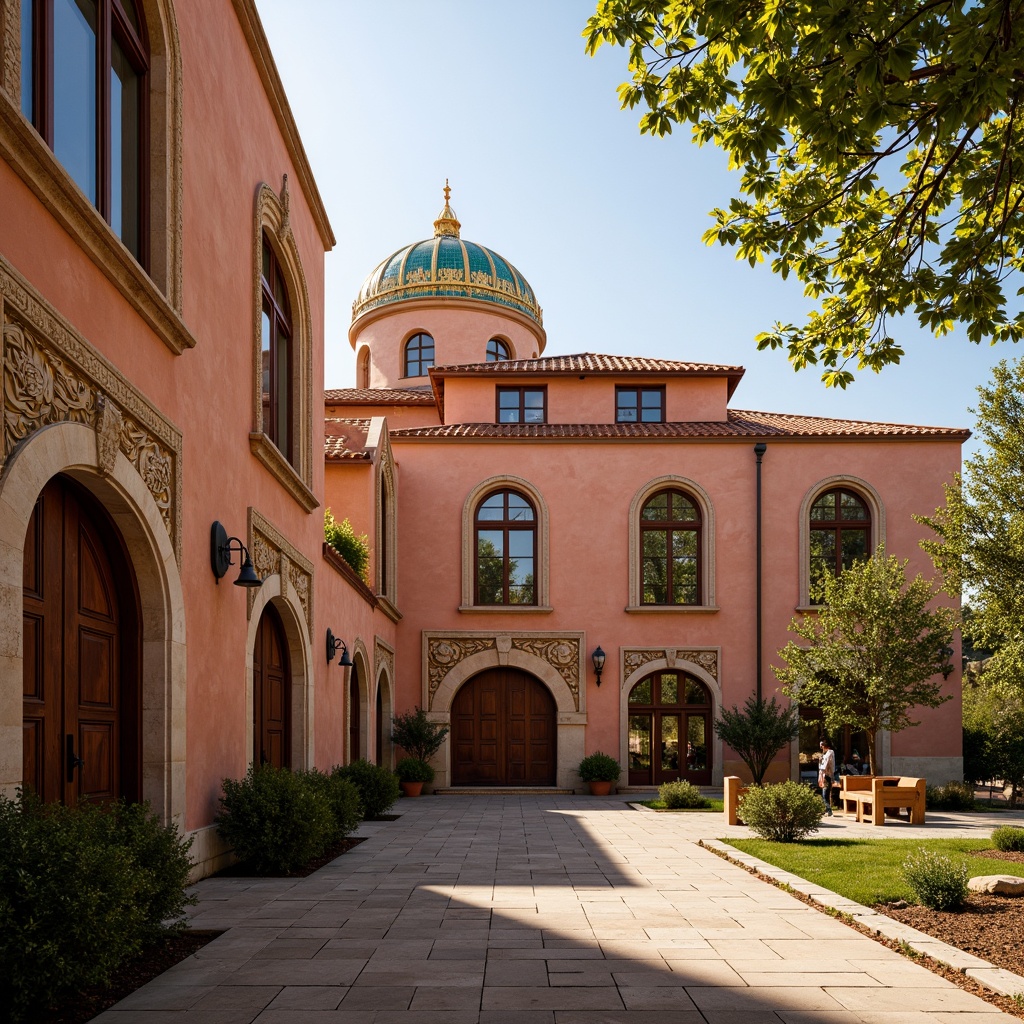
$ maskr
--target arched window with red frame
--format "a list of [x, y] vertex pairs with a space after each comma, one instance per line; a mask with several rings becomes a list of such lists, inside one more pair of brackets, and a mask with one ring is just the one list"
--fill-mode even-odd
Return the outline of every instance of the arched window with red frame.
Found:
[[147, 180], [149, 46], [142, 14], [134, 0], [21, 0], [21, 111], [30, 120], [63, 167], [136, 258], [147, 269], [148, 227]]

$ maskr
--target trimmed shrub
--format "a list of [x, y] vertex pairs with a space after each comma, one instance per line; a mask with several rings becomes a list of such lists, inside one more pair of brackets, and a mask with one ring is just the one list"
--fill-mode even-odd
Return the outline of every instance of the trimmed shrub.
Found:
[[[392, 740], [413, 758], [427, 763], [439, 749], [451, 728], [447, 725], [430, 721], [423, 709], [418, 706], [412, 711], [395, 715], [392, 722]], [[432, 781], [432, 779], [407, 781]]]
[[352, 782], [335, 774], [313, 769], [299, 773], [310, 785], [321, 790], [330, 805], [334, 818], [334, 828], [328, 846], [339, 842], [350, 834], [357, 828], [363, 817], [363, 808], [358, 790]]
[[220, 812], [215, 819], [218, 833], [257, 874], [286, 873], [297, 869], [324, 852], [331, 843], [337, 830], [336, 818], [326, 786], [311, 780], [306, 773], [297, 773], [267, 764], [252, 766], [242, 780], [224, 779]]
[[429, 783], [434, 781], [435, 771], [427, 762], [415, 757], [407, 757], [402, 759], [396, 764], [395, 773], [400, 782], [414, 782]]
[[958, 910], [965, 904], [968, 893], [968, 870], [962, 861], [958, 862], [946, 856], [928, 851], [922, 848], [919, 854], [909, 856], [904, 862], [902, 870], [905, 879], [921, 904], [935, 911]]
[[324, 521], [324, 530], [325, 540], [368, 585], [370, 551], [367, 534], [356, 535], [348, 517], [339, 523], [334, 517], [330, 507], [325, 512]]
[[359, 792], [364, 818], [370, 820], [382, 816], [399, 798], [401, 791], [398, 779], [393, 773], [385, 768], [372, 764], [363, 758], [344, 766], [336, 766], [332, 773], [353, 783]]
[[974, 809], [975, 803], [974, 787], [964, 782], [951, 781], [940, 787], [926, 787], [926, 809], [935, 810], [970, 811]]
[[686, 780], [677, 780], [662, 784], [659, 788], [659, 797], [666, 807], [671, 809], [682, 808], [699, 808], [706, 809], [712, 806], [711, 801], [704, 797], [696, 786]]
[[583, 758], [578, 767], [578, 773], [581, 779], [586, 782], [597, 781], [604, 781], [613, 782], [618, 781], [621, 773], [621, 768], [617, 760], [602, 752], [598, 751]]
[[1002, 826], [995, 829], [992, 834], [991, 839], [998, 850], [1006, 852], [1024, 852], [1024, 827]]
[[183, 910], [195, 900], [185, 895], [191, 840], [182, 840], [174, 826], [163, 827], [144, 805], [81, 806], [43, 805], [27, 795], [13, 802], [0, 796], [0, 1019], [13, 1022], [31, 1019], [35, 1012], [86, 986], [106, 984], [118, 966], [163, 932], [163, 918], [174, 919], [173, 929], [180, 927]]
[[751, 787], [739, 803], [738, 812], [744, 823], [751, 827], [759, 836], [770, 841], [791, 842], [801, 839], [817, 830], [825, 811], [824, 803], [812, 789], [794, 781], [790, 780], [782, 783], [759, 787]]

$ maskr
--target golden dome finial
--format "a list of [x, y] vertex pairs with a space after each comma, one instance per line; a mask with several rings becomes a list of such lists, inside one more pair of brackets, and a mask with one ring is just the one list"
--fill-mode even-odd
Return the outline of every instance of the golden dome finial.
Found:
[[455, 213], [449, 205], [451, 188], [447, 179], [443, 190], [445, 198], [445, 206], [434, 222], [434, 237], [449, 236], [458, 238], [461, 226]]

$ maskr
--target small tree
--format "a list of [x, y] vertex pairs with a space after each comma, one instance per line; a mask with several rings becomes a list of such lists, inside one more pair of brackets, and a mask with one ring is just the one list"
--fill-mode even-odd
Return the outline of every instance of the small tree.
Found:
[[368, 583], [369, 559], [370, 552], [367, 534], [356, 535], [348, 517], [339, 523], [335, 518], [330, 508], [325, 511], [324, 522], [325, 540], [364, 581]]
[[964, 774], [972, 783], [1000, 778], [1007, 789], [1010, 806], [1016, 806], [1024, 793], [1024, 697], [1020, 686], [1008, 686], [1002, 677], [987, 672], [987, 663], [983, 663], [976, 671], [970, 673], [963, 688]]
[[423, 709], [417, 706], [415, 710], [394, 716], [392, 723], [392, 740], [413, 757], [425, 763], [439, 750], [449, 730], [449, 726], [439, 723], [431, 722]]
[[791, 640], [779, 653], [787, 667], [772, 669], [783, 684], [783, 693], [798, 703], [820, 708], [827, 729], [837, 731], [846, 724], [867, 733], [871, 766], [878, 766], [876, 740], [879, 730], [897, 732], [918, 724], [909, 714], [914, 707], [937, 707], [950, 698], [934, 678], [943, 668], [957, 615], [949, 607], [929, 608], [936, 591], [919, 575], [907, 585], [906, 562], [886, 555], [881, 544], [873, 558], [856, 563], [837, 576], [824, 577], [824, 605], [813, 613], [792, 621], [789, 628], [803, 641], [802, 647]]
[[742, 711], [734, 704], [731, 709], [722, 708], [714, 726], [716, 735], [739, 755], [751, 772], [754, 784], [760, 786], [769, 765], [779, 751], [796, 736], [799, 730], [799, 720], [796, 706], [781, 706], [773, 695], [769, 701], [751, 694], [747, 699]]

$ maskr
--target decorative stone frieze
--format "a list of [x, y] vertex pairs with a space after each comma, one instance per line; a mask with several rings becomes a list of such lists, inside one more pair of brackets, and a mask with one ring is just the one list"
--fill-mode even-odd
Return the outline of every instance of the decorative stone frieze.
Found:
[[475, 638], [431, 637], [427, 644], [428, 682], [428, 710], [432, 709], [434, 697], [444, 677], [462, 661], [468, 657], [482, 651], [496, 649], [496, 638]]
[[718, 648], [626, 648], [623, 653], [623, 682], [648, 663], [664, 661], [670, 668], [685, 670], [687, 663], [698, 666], [715, 680], [719, 680]]
[[[313, 564], [264, 517], [251, 505], [248, 510], [248, 547], [256, 573], [262, 580], [277, 574], [281, 577], [282, 593], [286, 582], [291, 586], [302, 608], [310, 637], [313, 637]], [[257, 591], [248, 590], [247, 615], [252, 616]]]
[[0, 320], [2, 324], [3, 428], [0, 469], [17, 447], [38, 430], [52, 423], [79, 422], [96, 430], [97, 460], [101, 473], [110, 474], [118, 451], [135, 467], [157, 505], [180, 565], [181, 557], [181, 432], [165, 417], [50, 306], [0, 256]]
[[375, 678], [378, 678], [382, 666], [386, 671], [389, 682], [393, 685], [395, 678], [395, 654], [393, 649], [387, 644], [379, 638], [375, 638]]
[[580, 704], [579, 696], [580, 674], [579, 668], [580, 656], [580, 641], [573, 638], [558, 638], [554, 639], [518, 636], [512, 639], [513, 648], [529, 653], [552, 665], [565, 681], [572, 694], [578, 711]]

